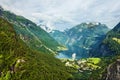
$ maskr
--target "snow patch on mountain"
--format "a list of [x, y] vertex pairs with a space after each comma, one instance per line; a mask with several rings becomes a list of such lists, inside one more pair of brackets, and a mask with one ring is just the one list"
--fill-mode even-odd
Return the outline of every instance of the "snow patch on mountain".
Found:
[[40, 27], [46, 31], [47, 33], [48, 31], [48, 33], [52, 31], [53, 30], [45, 25], [40, 25]]

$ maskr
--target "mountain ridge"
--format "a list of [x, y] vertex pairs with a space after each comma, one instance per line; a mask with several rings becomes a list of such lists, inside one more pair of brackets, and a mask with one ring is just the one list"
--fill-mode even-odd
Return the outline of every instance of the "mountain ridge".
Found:
[[[1, 8], [0, 10], [1, 14], [0, 16], [7, 20], [11, 23], [14, 24], [14, 27], [18, 35], [22, 37], [20, 38], [24, 39], [22, 40], [25, 41], [28, 46], [38, 51], [41, 51], [47, 53], [51, 53], [56, 54], [57, 52], [58, 51], [63, 48], [65, 47], [61, 45], [56, 41], [45, 31], [40, 27], [36, 25], [36, 24], [31, 21], [27, 19], [22, 16], [18, 16], [13, 13], [12, 13]], [[49, 41], [51, 42], [48, 42]]]

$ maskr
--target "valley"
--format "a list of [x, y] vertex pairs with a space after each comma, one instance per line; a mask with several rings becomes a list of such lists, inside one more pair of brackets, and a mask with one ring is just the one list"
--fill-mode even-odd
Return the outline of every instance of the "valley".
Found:
[[[117, 24], [113, 29], [109, 29], [108, 26], [99, 22], [91, 22], [81, 23], [77, 25], [63, 31], [57, 30], [51, 30], [48, 33], [45, 29], [49, 30], [48, 28], [43, 29], [40, 25], [38, 25], [26, 18], [22, 16], [17, 15], [0, 7], [0, 80], [115, 80], [113, 79], [119, 80], [119, 69], [120, 63], [119, 65], [120, 53], [120, 23]], [[111, 70], [116, 70], [117, 74], [113, 71]]]

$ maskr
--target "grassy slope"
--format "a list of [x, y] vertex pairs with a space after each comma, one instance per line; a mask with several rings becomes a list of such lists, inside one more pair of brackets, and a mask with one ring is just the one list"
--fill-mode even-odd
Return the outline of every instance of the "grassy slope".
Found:
[[6, 21], [1, 18], [0, 19], [0, 80], [66, 80], [72, 76], [68, 73], [68, 70], [64, 66], [59, 60], [54, 58], [53, 56], [48, 54], [49, 55], [42, 54], [44, 53], [39, 53], [31, 50], [27, 47], [21, 39], [19, 39], [14, 30], [12, 25]]
[[119, 43], [117, 44], [120, 44], [120, 39], [116, 38], [111, 38], [115, 41]]

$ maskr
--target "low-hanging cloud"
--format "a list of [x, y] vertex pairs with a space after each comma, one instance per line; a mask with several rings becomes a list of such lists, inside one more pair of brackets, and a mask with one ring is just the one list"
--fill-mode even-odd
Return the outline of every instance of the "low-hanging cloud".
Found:
[[83, 22], [100, 22], [106, 24], [111, 28], [115, 26], [119, 21], [120, 23], [120, 0], [18, 0], [0, 0], [0, 5], [4, 8], [13, 12], [19, 15], [22, 15], [27, 18], [33, 21], [38, 24], [41, 20], [45, 21], [43, 22], [49, 25], [49, 27], [56, 29], [63, 30], [67, 28], [69, 28], [75, 25], [79, 24]]

